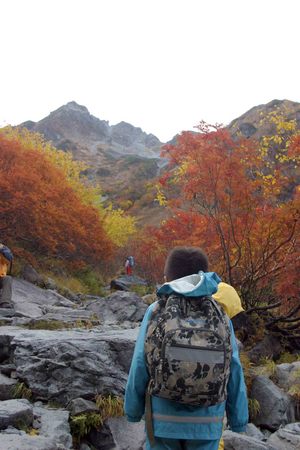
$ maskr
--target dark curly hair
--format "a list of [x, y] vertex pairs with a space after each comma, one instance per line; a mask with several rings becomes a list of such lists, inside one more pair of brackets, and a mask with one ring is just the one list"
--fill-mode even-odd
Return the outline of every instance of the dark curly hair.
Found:
[[201, 248], [195, 247], [177, 246], [172, 249], [168, 255], [166, 261], [164, 270], [164, 274], [168, 282], [186, 276], [198, 273], [199, 271], [208, 272], [208, 258], [204, 251]]

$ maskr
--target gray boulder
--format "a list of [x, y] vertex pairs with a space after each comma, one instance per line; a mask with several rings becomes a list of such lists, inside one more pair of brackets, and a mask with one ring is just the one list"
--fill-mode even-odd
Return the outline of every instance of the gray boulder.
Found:
[[260, 410], [253, 420], [254, 424], [273, 431], [277, 430], [281, 425], [285, 425], [295, 420], [295, 414], [293, 402], [289, 396], [272, 382], [269, 378], [262, 376], [256, 376], [253, 381], [250, 397], [255, 399], [259, 402]]
[[60, 445], [64, 449], [72, 449], [72, 437], [70, 433], [69, 418], [69, 412], [64, 410], [58, 409], [54, 409], [35, 406], [33, 410], [34, 417], [39, 420], [40, 424], [39, 429], [39, 435], [49, 439]]
[[[0, 432], [0, 450], [18, 450], [22, 449], [31, 450], [63, 450], [72, 449], [72, 438], [68, 421], [69, 415], [69, 411], [45, 408], [41, 406], [33, 406], [26, 400], [12, 400], [8, 402], [1, 402], [0, 415], [0, 424], [5, 415], [4, 429]], [[33, 436], [29, 435], [23, 430], [17, 429], [20, 427], [24, 429], [33, 427], [38, 430], [38, 435]]]
[[107, 424], [110, 430], [117, 450], [143, 450], [145, 443], [146, 439], [145, 432], [145, 425], [144, 421], [137, 423], [131, 423], [127, 421], [125, 417], [121, 417], [117, 418], [111, 418], [107, 420]]
[[248, 423], [246, 427], [246, 432], [245, 432], [247, 436], [252, 437], [259, 440], [266, 440], [265, 436], [264, 435], [254, 424], [250, 423]]
[[229, 430], [225, 430], [222, 435], [224, 440], [225, 450], [277, 450], [276, 448], [267, 443], [261, 441], [261, 440], [242, 434], [233, 432]]
[[126, 420], [125, 417], [120, 417], [116, 418], [109, 418], [99, 430], [91, 430], [87, 437], [88, 442], [95, 448], [98, 450], [143, 450], [145, 445], [146, 438], [145, 433], [145, 423], [142, 421], [138, 423], [131, 423]]
[[14, 371], [15, 373], [16, 368], [14, 364], [9, 364], [9, 363], [7, 364], [0, 364], [0, 370], [1, 374], [5, 375], [9, 377], [11, 377], [11, 375]]
[[77, 398], [73, 400], [67, 405], [68, 411], [69, 409], [71, 416], [76, 415], [84, 413], [93, 412], [99, 412], [99, 408], [97, 407], [96, 403], [82, 398]]
[[112, 280], [110, 284], [110, 288], [113, 289], [123, 291], [130, 291], [133, 285], [134, 286], [147, 286], [147, 282], [141, 278], [137, 276], [133, 275], [129, 276], [125, 275], [113, 280]]
[[43, 285], [43, 277], [40, 275], [38, 273], [30, 264], [28, 264], [24, 266], [24, 267], [21, 275], [23, 279], [33, 284], [35, 284], [41, 286]]
[[7, 400], [1, 402], [0, 417], [0, 431], [10, 426], [20, 428], [20, 426], [25, 427], [32, 425], [33, 419], [33, 409], [31, 404], [26, 400]]
[[50, 439], [44, 437], [38, 436], [33, 437], [25, 434], [24, 435], [14, 434], [5, 434], [1, 433], [0, 438], [0, 450], [59, 450], [63, 450], [66, 448], [61, 446], [54, 441]]
[[13, 396], [13, 388], [17, 382], [16, 380], [8, 377], [1, 373], [0, 374], [0, 400], [8, 400], [12, 398]]
[[55, 291], [42, 289], [24, 280], [13, 278], [12, 285], [12, 303], [14, 306], [14, 317], [12, 321], [12, 325], [32, 325], [42, 320], [48, 322], [58, 321], [76, 325], [76, 321], [91, 322], [96, 319], [93, 312], [86, 311], [84, 306], [80, 307], [70, 300], [64, 297]]
[[81, 308], [76, 308], [52, 306], [46, 306], [44, 310], [45, 310], [45, 314], [43, 315], [42, 320], [51, 321], [56, 321], [68, 323], [72, 323], [76, 326], [76, 323], [81, 321], [86, 322], [95, 322], [96, 326], [99, 322], [96, 315], [93, 311], [89, 311]]
[[87, 311], [91, 311], [93, 312], [104, 321], [109, 322], [117, 322], [121, 323], [126, 321], [137, 322], [141, 322], [147, 308], [147, 306], [139, 296], [133, 292], [124, 292], [118, 291], [105, 298], [100, 298], [92, 302], [86, 307]]
[[276, 366], [276, 378], [278, 386], [287, 391], [295, 384], [300, 382], [300, 361], [296, 361], [298, 362], [280, 364]]
[[250, 360], [254, 363], [258, 363], [262, 358], [266, 358], [275, 359], [279, 357], [283, 350], [282, 346], [279, 339], [272, 335], [266, 335], [264, 339], [252, 348], [248, 353]]
[[60, 331], [38, 330], [23, 330], [16, 327], [0, 327], [0, 349], [2, 341], [9, 341], [10, 358], [16, 367], [16, 376], [25, 383], [32, 390], [33, 398], [47, 401], [51, 399], [65, 406], [70, 400], [80, 397], [93, 398], [96, 393], [122, 395], [124, 391], [138, 329], [122, 330], [76, 330]]
[[271, 435], [267, 442], [269, 445], [274, 446], [278, 450], [300, 450], [300, 423], [291, 423], [280, 429]]

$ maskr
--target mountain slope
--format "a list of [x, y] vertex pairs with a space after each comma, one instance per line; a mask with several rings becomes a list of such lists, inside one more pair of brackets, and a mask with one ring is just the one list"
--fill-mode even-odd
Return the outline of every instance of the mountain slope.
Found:
[[[85, 174], [92, 182], [100, 182], [105, 199], [137, 216], [142, 224], [147, 223], [157, 225], [166, 213], [154, 200], [152, 184], [165, 162], [160, 156], [160, 151], [163, 144], [152, 134], [147, 134], [139, 128], [125, 122], [110, 126], [108, 121], [99, 119], [91, 115], [86, 107], [79, 105], [74, 101], [62, 106], [43, 119], [37, 122], [28, 121], [20, 125], [33, 131], [41, 133], [59, 149], [71, 151], [75, 159], [83, 161], [89, 166]], [[262, 136], [275, 133], [275, 127], [268, 121], [261, 120], [274, 111], [281, 113], [288, 119], [295, 119], [300, 130], [300, 103], [284, 100], [274, 100], [266, 104], [255, 106], [238, 118], [232, 121], [227, 127], [233, 136], [241, 135], [258, 139]], [[176, 143], [176, 135], [171, 143]]]
[[269, 114], [273, 112], [281, 113], [287, 120], [291, 120], [295, 119], [297, 124], [298, 129], [300, 129], [300, 103], [287, 100], [273, 100], [268, 103], [256, 106], [252, 108], [236, 119], [231, 122], [227, 127], [233, 136], [240, 134], [246, 137], [250, 137], [258, 139], [265, 135], [273, 134], [275, 132], [275, 128], [267, 121], [261, 120]]
[[[79, 105], [75, 102], [70, 102], [54, 111], [38, 122], [27, 121], [20, 125], [32, 131], [43, 134], [46, 139], [52, 142], [56, 148], [71, 152], [75, 159], [85, 162], [89, 167], [84, 174], [93, 182], [99, 182], [102, 187], [104, 198], [128, 210], [133, 214], [137, 214], [142, 221], [145, 211], [142, 212], [141, 204], [142, 202], [146, 211], [147, 200], [141, 200], [148, 193], [145, 183], [157, 175], [161, 164], [160, 151], [163, 144], [152, 134], [145, 133], [142, 129], [125, 122], [110, 126], [108, 121], [101, 120], [91, 115], [86, 107]], [[152, 220], [153, 215], [146, 213], [146, 221]], [[160, 219], [155, 215], [152, 222], [156, 223]], [[157, 208], [154, 201], [150, 209]]]

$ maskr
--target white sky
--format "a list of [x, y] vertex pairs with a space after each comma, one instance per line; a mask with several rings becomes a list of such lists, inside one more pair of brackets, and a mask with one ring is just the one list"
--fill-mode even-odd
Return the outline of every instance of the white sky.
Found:
[[73, 100], [87, 107], [92, 114], [113, 124], [123, 120], [140, 127], [165, 142], [184, 129], [190, 129], [202, 119], [226, 124], [252, 107], [275, 99], [287, 99], [300, 102], [299, 22], [300, 14], [300, 0], [2, 0], [1, 5], [0, 41], [1, 45], [0, 96], [0, 125], [17, 124], [29, 119], [38, 121], [62, 105]]

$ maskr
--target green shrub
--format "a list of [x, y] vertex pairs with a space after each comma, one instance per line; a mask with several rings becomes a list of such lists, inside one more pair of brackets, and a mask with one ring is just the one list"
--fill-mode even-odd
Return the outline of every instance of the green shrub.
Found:
[[20, 398], [24, 398], [29, 400], [32, 396], [32, 392], [30, 388], [28, 388], [24, 382], [20, 382], [20, 383], [15, 384], [13, 388], [12, 389], [12, 393], [13, 397], [17, 399]]
[[290, 363], [297, 362], [295, 361], [300, 361], [300, 356], [299, 354], [297, 355], [286, 352], [281, 354], [279, 359], [277, 362], [277, 364]]
[[258, 375], [263, 375], [272, 379], [274, 379], [276, 371], [276, 363], [271, 359], [267, 357], [260, 359], [260, 365], [254, 369], [255, 374]]
[[101, 277], [101, 275], [90, 269], [84, 269], [76, 273], [76, 277], [85, 285], [86, 289], [86, 293], [91, 294], [89, 295], [105, 296], [105, 293], [103, 289], [103, 281]]
[[71, 417], [70, 422], [71, 433], [76, 439], [80, 439], [87, 435], [91, 430], [92, 428], [99, 429], [103, 423], [101, 415], [99, 413], [92, 412], [76, 415]]
[[119, 397], [114, 396], [110, 395], [106, 396], [98, 395], [95, 398], [96, 404], [100, 411], [101, 416], [103, 421], [110, 417], [119, 417], [124, 415], [124, 408], [123, 401], [124, 400]]
[[110, 395], [106, 396], [98, 395], [95, 398], [96, 404], [99, 409], [99, 412], [91, 412], [75, 415], [70, 418], [70, 422], [71, 432], [76, 441], [80, 440], [90, 432], [92, 428], [99, 429], [103, 425], [104, 421], [110, 417], [119, 417], [123, 415], [123, 400], [118, 397]]
[[134, 292], [141, 297], [142, 297], [148, 294], [152, 294], [154, 292], [154, 288], [152, 286], [138, 285], [132, 285], [130, 288], [130, 290]]

